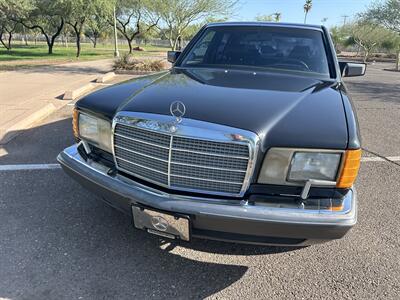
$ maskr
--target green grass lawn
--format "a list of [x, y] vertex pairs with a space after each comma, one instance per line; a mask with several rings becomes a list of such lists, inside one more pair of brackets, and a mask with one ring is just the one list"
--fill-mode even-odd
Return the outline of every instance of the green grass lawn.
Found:
[[[71, 43], [67, 47], [58, 44], [53, 47], [53, 54], [50, 55], [46, 52], [48, 51], [47, 44], [42, 43], [35, 45], [32, 44], [28, 46], [16, 44], [9, 52], [4, 48], [0, 48], [0, 65], [17, 65], [42, 64], [69, 61], [80, 61], [100, 59], [113, 58], [114, 50], [113, 45], [98, 44], [96, 48], [93, 48], [92, 44], [86, 43], [82, 44], [81, 54], [80, 58], [76, 58], [76, 51], [75, 44]], [[160, 52], [165, 52], [169, 49], [165, 47], [157, 47], [149, 45], [145, 46], [141, 45], [146, 51], [134, 51], [133, 55], [140, 57], [151, 56], [155, 56], [160, 54]], [[119, 50], [121, 54], [128, 52], [128, 45], [119, 46]]]

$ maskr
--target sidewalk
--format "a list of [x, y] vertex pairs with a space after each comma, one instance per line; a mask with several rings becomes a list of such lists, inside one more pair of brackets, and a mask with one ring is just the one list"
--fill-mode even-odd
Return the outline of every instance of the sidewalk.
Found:
[[112, 59], [94, 61], [69, 63], [23, 70], [0, 72], [0, 145], [8, 142], [18, 130], [24, 129], [68, 103], [70, 101], [60, 100], [60, 96], [66, 91], [76, 89], [89, 82], [97, 78], [100, 74], [108, 72], [112, 69]]

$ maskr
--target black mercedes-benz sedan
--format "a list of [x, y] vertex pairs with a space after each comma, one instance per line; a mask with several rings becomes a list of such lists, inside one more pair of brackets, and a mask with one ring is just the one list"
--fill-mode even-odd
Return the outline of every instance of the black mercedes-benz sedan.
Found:
[[366, 68], [365, 64], [338, 61], [330, 36], [326, 28], [318, 26], [276, 23], [215, 23], [204, 26], [182, 52], [170, 51], [167, 56], [173, 67], [167, 71], [127, 81], [92, 93], [77, 102], [73, 114], [73, 129], [77, 142], [59, 154], [58, 161], [69, 175], [94, 192], [103, 200], [131, 216], [135, 227], [163, 237], [188, 241], [194, 238], [202, 238], [267, 245], [306, 245], [341, 238], [357, 221], [356, 191], [353, 186], [360, 165], [361, 147], [356, 115], [341, 77], [363, 75]]

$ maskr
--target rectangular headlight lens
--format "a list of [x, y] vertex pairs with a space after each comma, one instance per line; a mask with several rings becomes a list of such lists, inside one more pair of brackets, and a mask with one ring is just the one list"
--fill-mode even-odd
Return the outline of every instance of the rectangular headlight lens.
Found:
[[309, 152], [296, 152], [293, 157], [291, 163], [290, 169], [288, 175], [288, 181], [306, 181], [310, 179], [319, 180], [332, 181], [336, 181], [337, 174], [340, 163], [341, 157], [341, 153], [331, 153]]
[[79, 113], [79, 136], [83, 139], [91, 142], [95, 145], [104, 150], [112, 153], [111, 144], [111, 125], [108, 121], [92, 116], [83, 113]]

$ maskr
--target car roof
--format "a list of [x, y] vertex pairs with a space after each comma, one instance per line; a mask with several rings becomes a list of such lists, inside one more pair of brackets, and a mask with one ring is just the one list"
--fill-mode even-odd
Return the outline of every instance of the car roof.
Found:
[[295, 28], [306, 29], [317, 30], [322, 31], [323, 26], [319, 25], [306, 24], [294, 23], [269, 22], [268, 22], [218, 22], [214, 23], [210, 23], [205, 26], [208, 27], [214, 27], [235, 26], [260, 26], [271, 27], [290, 28]]

